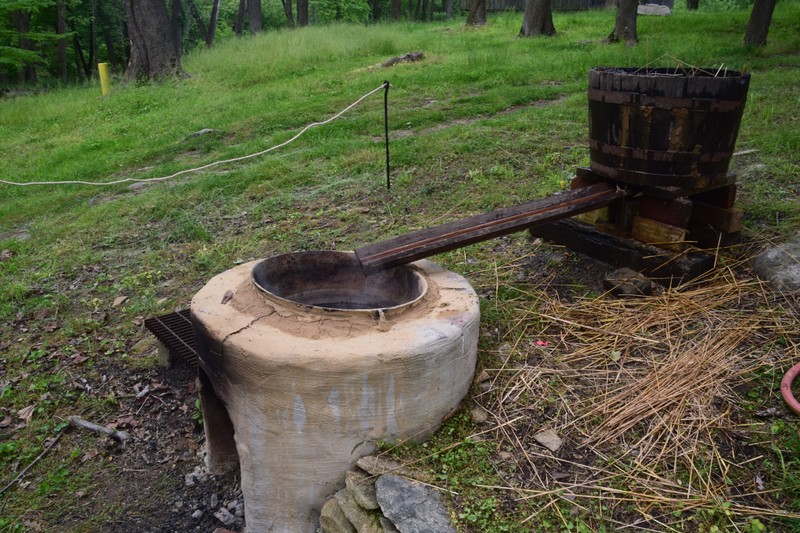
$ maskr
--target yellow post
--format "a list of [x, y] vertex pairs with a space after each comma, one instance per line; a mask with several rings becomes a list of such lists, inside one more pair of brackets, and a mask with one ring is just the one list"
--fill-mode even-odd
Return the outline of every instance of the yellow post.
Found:
[[101, 88], [101, 93], [103, 96], [107, 95], [110, 91], [110, 79], [108, 67], [108, 63], [99, 63], [98, 66]]

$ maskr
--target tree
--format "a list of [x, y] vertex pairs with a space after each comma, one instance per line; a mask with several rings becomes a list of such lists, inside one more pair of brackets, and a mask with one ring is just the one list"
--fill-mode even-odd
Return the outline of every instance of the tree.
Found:
[[130, 58], [125, 76], [127, 80], [138, 79], [158, 79], [175, 75], [181, 73], [181, 55], [176, 45], [168, 11], [163, 0], [124, 0], [131, 47]]
[[632, 46], [638, 44], [637, 28], [636, 30], [637, 16], [638, 0], [619, 0], [616, 16], [614, 29], [606, 40], [607, 44], [622, 41], [627, 45]]
[[523, 21], [519, 36], [524, 37], [528, 37], [538, 35], [555, 36], [556, 32], [553, 22], [552, 15], [552, 0], [526, 0]]
[[745, 34], [744, 43], [747, 46], [764, 47], [767, 43], [767, 36], [771, 22], [776, 2], [776, 0], [755, 0], [751, 14]]
[[688, 10], [697, 10], [699, 7], [699, 0], [686, 0], [686, 6]]
[[220, 7], [221, 0], [213, 0], [207, 37], [206, 42], [207, 46], [212, 47], [215, 36], [218, 22]]
[[249, 18], [249, 31], [251, 35], [262, 31], [262, 19], [261, 0], [248, 0], [247, 3]]
[[486, 0], [469, 0], [469, 10], [466, 22], [467, 25], [482, 25], [486, 24]]
[[297, 24], [302, 27], [308, 25], [308, 21], [309, 5], [308, 0], [297, 0]]
[[295, 23], [292, 10], [292, 0], [281, 0], [283, 5], [284, 11], [289, 27], [294, 27]]

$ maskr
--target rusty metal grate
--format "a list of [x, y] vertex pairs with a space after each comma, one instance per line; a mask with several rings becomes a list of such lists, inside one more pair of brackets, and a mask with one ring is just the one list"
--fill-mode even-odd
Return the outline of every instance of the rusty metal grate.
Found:
[[158, 340], [162, 342], [173, 356], [178, 356], [195, 369], [198, 364], [198, 359], [194, 334], [190, 316], [189, 309], [144, 320], [145, 326]]

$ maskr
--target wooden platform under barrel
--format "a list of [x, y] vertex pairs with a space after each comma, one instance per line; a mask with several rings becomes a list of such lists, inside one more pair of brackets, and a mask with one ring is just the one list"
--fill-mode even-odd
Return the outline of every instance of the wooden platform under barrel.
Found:
[[589, 105], [590, 167], [579, 169], [571, 187], [575, 189], [609, 181], [629, 187], [631, 193], [606, 208], [574, 217], [578, 221], [560, 222], [531, 230], [533, 234], [550, 239], [607, 262], [644, 271], [651, 275], [695, 277], [714, 265], [702, 250], [731, 244], [738, 239], [744, 213], [734, 205], [736, 194], [736, 177], [728, 172], [747, 95], [750, 74], [707, 69], [655, 68], [615, 68], [601, 67], [590, 70], [588, 95]]

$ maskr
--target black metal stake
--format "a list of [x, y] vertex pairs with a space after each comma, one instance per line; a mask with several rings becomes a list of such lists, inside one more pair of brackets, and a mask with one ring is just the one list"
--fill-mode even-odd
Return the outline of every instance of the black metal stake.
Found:
[[388, 117], [388, 95], [390, 84], [388, 80], [384, 80], [384, 86], [385, 90], [384, 97], [384, 116], [385, 138], [386, 171], [386, 182], [387, 190], [391, 191], [390, 170], [389, 134]]

